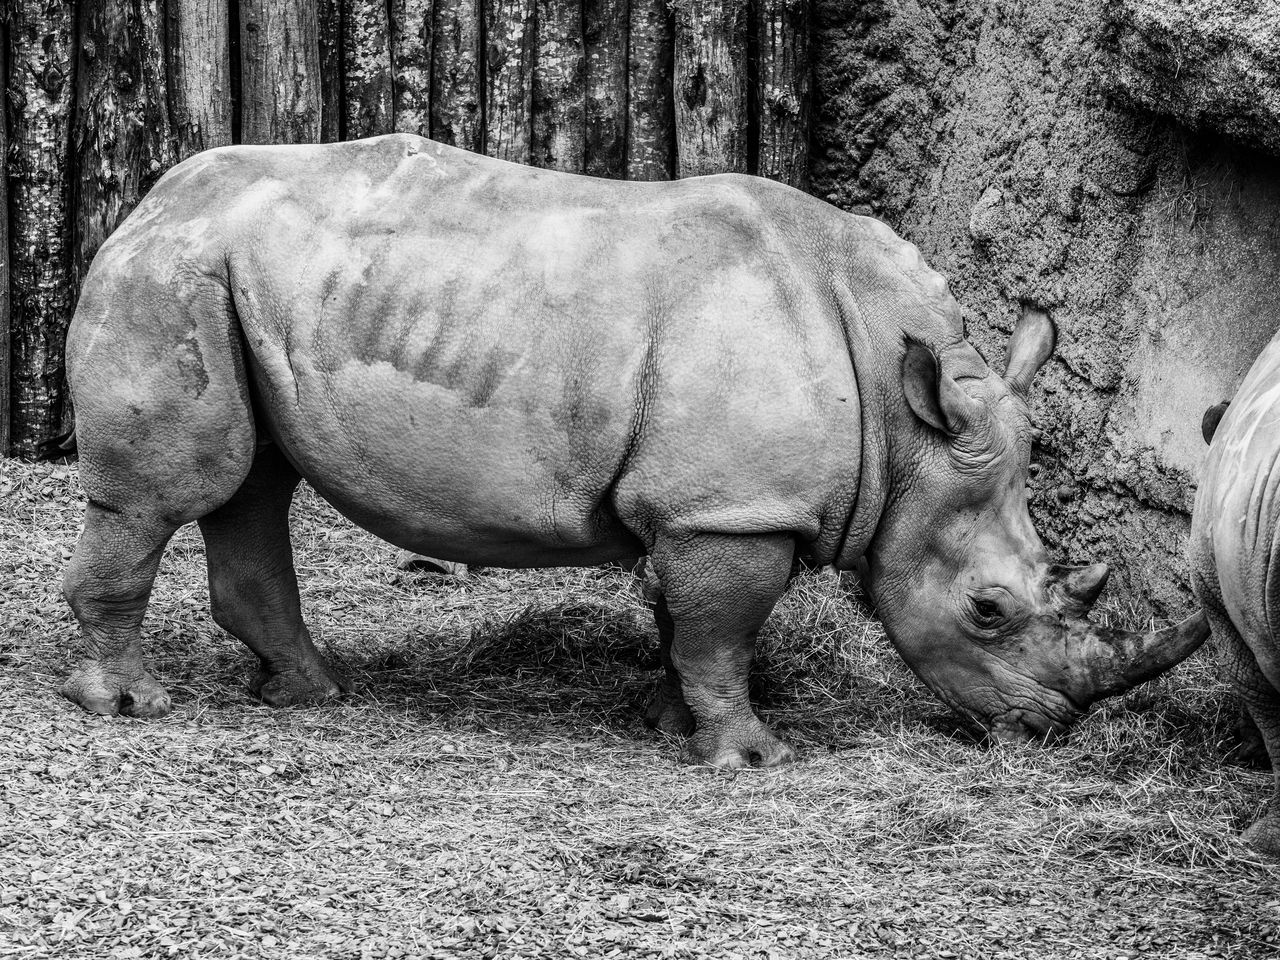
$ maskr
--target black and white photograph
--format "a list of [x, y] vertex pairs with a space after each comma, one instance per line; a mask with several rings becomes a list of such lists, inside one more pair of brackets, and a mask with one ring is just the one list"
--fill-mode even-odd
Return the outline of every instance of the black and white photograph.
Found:
[[1280, 958], [1280, 0], [0, 0], [0, 960], [507, 960], [1187, 960]]

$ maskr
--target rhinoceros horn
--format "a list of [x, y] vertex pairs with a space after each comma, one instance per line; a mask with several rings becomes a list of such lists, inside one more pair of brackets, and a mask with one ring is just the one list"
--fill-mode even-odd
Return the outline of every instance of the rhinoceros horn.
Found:
[[1174, 626], [1161, 630], [1142, 633], [1081, 623], [1084, 635], [1072, 644], [1083, 654], [1089, 700], [1098, 700], [1121, 693], [1166, 671], [1194, 652], [1209, 637], [1208, 619], [1200, 612]]
[[1064, 611], [1068, 616], [1083, 617], [1091, 610], [1106, 584], [1109, 574], [1109, 569], [1106, 563], [1096, 563], [1088, 566], [1079, 567], [1057, 566], [1050, 568], [1049, 580], [1055, 585], [1062, 596]]

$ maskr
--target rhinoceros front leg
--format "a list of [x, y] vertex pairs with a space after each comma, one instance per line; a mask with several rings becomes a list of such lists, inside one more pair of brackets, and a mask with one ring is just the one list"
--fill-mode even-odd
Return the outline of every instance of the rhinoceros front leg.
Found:
[[1256, 725], [1265, 744], [1275, 772], [1275, 791], [1262, 816], [1244, 832], [1244, 839], [1253, 846], [1275, 856], [1280, 856], [1280, 694], [1263, 673], [1254, 654], [1229, 619], [1206, 603], [1206, 610], [1214, 637], [1218, 640], [1220, 658], [1227, 676]]
[[334, 698], [351, 691], [351, 685], [320, 656], [302, 619], [288, 525], [289, 506], [300, 477], [274, 444], [258, 450], [245, 482], [227, 503], [199, 520], [206, 547], [212, 616], [221, 627], [246, 644], [260, 658], [260, 668], [250, 688], [269, 706], [280, 707]]
[[789, 536], [740, 536], [717, 534], [660, 536], [651, 555], [672, 625], [670, 657], [684, 699], [692, 713], [695, 729], [682, 754], [685, 761], [718, 767], [775, 766], [795, 759], [795, 750], [778, 739], [754, 713], [748, 700], [748, 674], [757, 634], [786, 587], [795, 543]]
[[90, 501], [86, 512], [84, 528], [63, 580], [63, 591], [81, 627], [85, 658], [62, 686], [61, 694], [92, 713], [141, 717], [161, 716], [170, 710], [170, 695], [148, 672], [141, 657], [140, 630], [162, 554], [177, 525], [141, 514], [118, 511]]

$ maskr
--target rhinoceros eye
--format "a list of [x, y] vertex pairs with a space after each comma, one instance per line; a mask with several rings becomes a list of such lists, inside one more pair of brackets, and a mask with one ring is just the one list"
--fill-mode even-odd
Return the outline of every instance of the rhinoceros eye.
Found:
[[990, 598], [975, 597], [971, 598], [973, 617], [978, 626], [985, 628], [990, 628], [998, 625], [1005, 619], [999, 604]]

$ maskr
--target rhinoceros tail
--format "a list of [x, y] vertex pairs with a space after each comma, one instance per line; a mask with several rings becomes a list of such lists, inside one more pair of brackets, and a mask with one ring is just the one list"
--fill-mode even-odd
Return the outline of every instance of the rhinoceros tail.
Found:
[[1224, 401], [1207, 409], [1202, 417], [1202, 436], [1207, 444], [1211, 444], [1219, 424], [1229, 405], [1229, 401]]
[[75, 459], [78, 455], [78, 450], [74, 426], [70, 430], [44, 440], [37, 445], [37, 451], [36, 460], [41, 461], [52, 461], [66, 459]]

